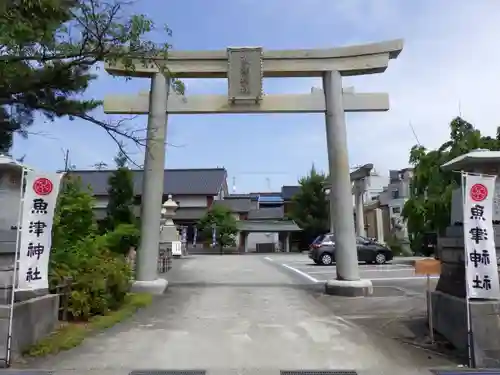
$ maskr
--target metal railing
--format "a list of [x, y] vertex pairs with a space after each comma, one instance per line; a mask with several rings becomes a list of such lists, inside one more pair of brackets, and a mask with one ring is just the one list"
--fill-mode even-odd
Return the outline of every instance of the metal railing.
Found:
[[157, 266], [158, 273], [165, 273], [169, 271], [172, 267], [172, 249], [171, 244], [167, 244], [166, 248], [160, 248], [159, 252], [158, 261], [158, 268]]

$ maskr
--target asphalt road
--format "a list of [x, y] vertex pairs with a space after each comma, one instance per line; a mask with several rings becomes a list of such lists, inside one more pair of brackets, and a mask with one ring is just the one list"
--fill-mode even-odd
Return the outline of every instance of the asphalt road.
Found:
[[[415, 275], [414, 267], [410, 265], [400, 263], [395, 261], [384, 265], [370, 265], [362, 263], [359, 264], [360, 276], [364, 279], [370, 279], [375, 287], [396, 288], [404, 292], [408, 295], [419, 294], [425, 294], [427, 287], [427, 276]], [[296, 276], [298, 282], [309, 282], [313, 284], [323, 285], [327, 280], [336, 278], [336, 265], [328, 266], [317, 265], [309, 258], [307, 254], [298, 253], [296, 254], [272, 254], [264, 257], [264, 259], [280, 267]], [[430, 288], [433, 290], [437, 282], [438, 276], [430, 276]]]
[[[356, 305], [319, 293], [316, 289], [334, 268], [310, 268], [302, 255], [250, 256], [212, 255], [192, 257], [175, 261], [173, 270], [168, 273], [169, 288], [165, 294], [157, 298], [152, 306], [139, 312], [134, 318], [86, 340], [81, 346], [48, 358], [29, 363], [27, 367], [52, 370], [55, 375], [81, 375], [86, 374], [125, 375], [134, 370], [200, 369], [208, 371], [208, 375], [279, 375], [280, 370], [357, 370], [359, 375], [384, 374], [415, 375], [430, 374], [428, 368], [453, 365], [449, 360], [430, 355], [427, 351], [404, 345], [344, 318], [349, 315], [366, 313], [367, 305]], [[384, 305], [390, 298], [373, 298], [374, 303]], [[290, 269], [289, 263], [297, 267], [302, 261], [302, 268], [299, 273]], [[320, 273], [303, 276], [304, 270]], [[349, 299], [353, 302], [363, 302], [363, 299]], [[346, 310], [336, 312], [340, 305]], [[380, 276], [388, 271], [379, 271]]]

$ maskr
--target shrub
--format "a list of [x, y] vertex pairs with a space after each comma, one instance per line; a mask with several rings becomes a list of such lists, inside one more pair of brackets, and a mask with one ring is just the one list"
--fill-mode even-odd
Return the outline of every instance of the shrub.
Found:
[[52, 291], [68, 277], [72, 279], [72, 290], [69, 299], [69, 318], [81, 320], [88, 320], [91, 316], [104, 314], [119, 307], [123, 302], [130, 285], [131, 271], [123, 255], [114, 251], [119, 246], [117, 241], [110, 241], [120, 235], [98, 236], [93, 211], [94, 201], [89, 191], [82, 190], [80, 180], [69, 177], [65, 181], [59, 199], [54, 219], [53, 238], [49, 270], [49, 282]]
[[62, 248], [73, 245], [84, 238], [95, 235], [97, 228], [93, 212], [94, 200], [89, 189], [83, 190], [80, 179], [69, 176], [65, 178], [58, 201], [54, 217], [52, 241], [52, 248]]
[[49, 279], [52, 289], [62, 283], [66, 277], [71, 277], [73, 283], [71, 293], [69, 297], [69, 314], [72, 319], [87, 320], [94, 315], [101, 315], [116, 309], [123, 303], [130, 286], [131, 271], [124, 257], [113, 253], [105, 247], [106, 241], [104, 237], [88, 237], [63, 250], [57, 248], [52, 255]]
[[127, 255], [130, 248], [131, 247], [137, 248], [139, 243], [140, 235], [140, 231], [138, 227], [134, 224], [120, 224], [112, 231], [107, 233], [103, 236], [107, 247], [110, 251], [114, 253], [123, 255]]

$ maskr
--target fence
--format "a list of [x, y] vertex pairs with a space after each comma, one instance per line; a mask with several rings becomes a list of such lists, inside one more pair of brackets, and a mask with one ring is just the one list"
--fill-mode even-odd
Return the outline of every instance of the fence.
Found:
[[158, 261], [158, 273], [165, 273], [169, 271], [172, 267], [172, 248], [171, 244], [167, 244], [167, 245], [164, 249], [160, 248], [159, 252]]
[[74, 285], [73, 281], [71, 277], [65, 277], [62, 283], [55, 287], [55, 294], [59, 294], [59, 304], [58, 319], [64, 321], [68, 321], [69, 315], [69, 301], [71, 293], [72, 286]]

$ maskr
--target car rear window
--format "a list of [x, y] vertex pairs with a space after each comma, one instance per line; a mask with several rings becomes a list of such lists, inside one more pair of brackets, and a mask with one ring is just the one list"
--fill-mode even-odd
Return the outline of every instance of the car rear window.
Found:
[[325, 235], [321, 235], [317, 237], [316, 238], [312, 243], [314, 244], [318, 244], [322, 242], [325, 237]]

